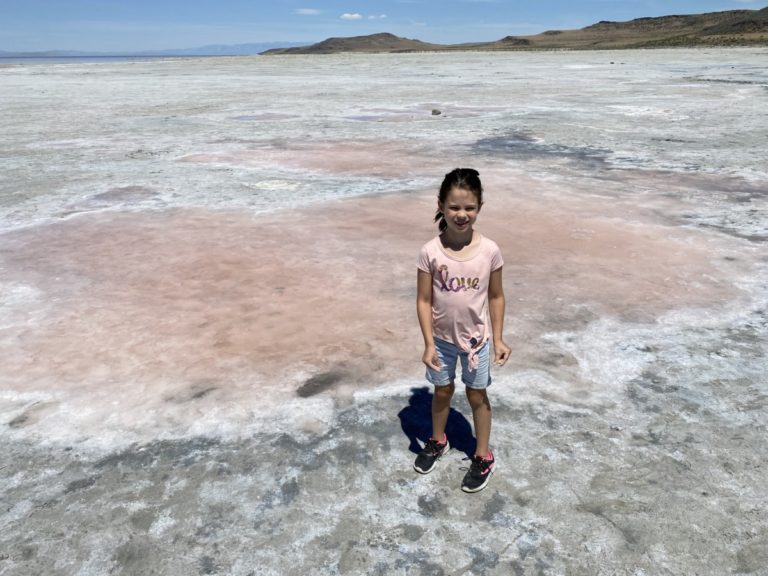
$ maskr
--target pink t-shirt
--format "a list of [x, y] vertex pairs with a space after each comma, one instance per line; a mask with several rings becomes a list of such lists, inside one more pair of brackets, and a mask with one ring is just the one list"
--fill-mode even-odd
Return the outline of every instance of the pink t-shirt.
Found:
[[503, 267], [502, 255], [496, 243], [482, 235], [478, 248], [469, 258], [461, 259], [447, 253], [444, 249], [439, 237], [433, 238], [421, 248], [417, 267], [432, 275], [432, 307], [433, 335], [437, 338], [450, 342], [466, 352], [479, 348], [490, 336], [488, 317], [488, 290], [491, 272]]

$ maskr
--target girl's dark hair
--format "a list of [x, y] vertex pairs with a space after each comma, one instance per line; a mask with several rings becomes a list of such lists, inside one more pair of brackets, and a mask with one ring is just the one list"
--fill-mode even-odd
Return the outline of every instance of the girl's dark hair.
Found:
[[[477, 199], [478, 205], [478, 209], [482, 206], [483, 202], [482, 196], [483, 190], [478, 171], [470, 168], [457, 168], [446, 174], [439, 191], [438, 198], [440, 204], [444, 204], [449, 192], [455, 187], [464, 189], [474, 194]], [[435, 216], [434, 221], [437, 222], [440, 232], [444, 231], [447, 226], [443, 213], [438, 209]]]

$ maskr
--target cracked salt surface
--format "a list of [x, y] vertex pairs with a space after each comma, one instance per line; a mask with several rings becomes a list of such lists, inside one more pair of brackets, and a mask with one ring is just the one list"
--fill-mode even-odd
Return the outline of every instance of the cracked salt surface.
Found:
[[[0, 154], [6, 161], [0, 187], [0, 494], [0, 571], [4, 574], [690, 574], [765, 573], [768, 525], [764, 476], [767, 393], [768, 271], [764, 254], [768, 181], [764, 166], [765, 49], [706, 49], [578, 53], [440, 54], [251, 58], [25, 66], [0, 69], [0, 102], [6, 112]], [[452, 450], [428, 477], [412, 472], [413, 452], [430, 432], [430, 394], [418, 362], [420, 339], [413, 312], [415, 253], [435, 231], [431, 222], [439, 176], [458, 164], [478, 167], [487, 191], [477, 228], [498, 242], [505, 256], [506, 338], [515, 353], [491, 386], [498, 471], [486, 490], [470, 498], [458, 489], [473, 443], [467, 401], [458, 393], [449, 421]]]

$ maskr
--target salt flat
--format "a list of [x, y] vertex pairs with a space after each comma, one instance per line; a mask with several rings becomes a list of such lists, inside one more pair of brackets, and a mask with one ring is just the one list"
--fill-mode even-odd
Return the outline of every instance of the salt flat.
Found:
[[[765, 481], [768, 189], [765, 48], [572, 53], [438, 54], [200, 59], [141, 62], [12, 66], [0, 70], [0, 159], [0, 433], [7, 448], [0, 454], [0, 574], [767, 574], [768, 526]], [[464, 453], [474, 449], [465, 401], [457, 401], [451, 423], [454, 451], [426, 478], [412, 472], [413, 451], [429, 433], [429, 393], [419, 364], [420, 340], [414, 309], [417, 248], [433, 234], [434, 196], [443, 174], [457, 165], [478, 167], [488, 196], [477, 227], [498, 242], [505, 256], [506, 332], [514, 357], [494, 374], [492, 442], [500, 467], [488, 489], [472, 497], [459, 491]]]

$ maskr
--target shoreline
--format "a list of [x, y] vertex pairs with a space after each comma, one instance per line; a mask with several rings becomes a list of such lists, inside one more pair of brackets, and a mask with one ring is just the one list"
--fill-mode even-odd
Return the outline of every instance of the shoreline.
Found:
[[455, 53], [459, 54], [536, 53], [591, 53], [646, 51], [675, 51], [717, 49], [729, 50], [752, 49], [768, 49], [768, 40], [762, 42], [746, 43], [671, 45], [645, 46], [565, 47], [527, 47], [476, 49], [459, 47], [436, 50], [347, 51], [308, 53], [276, 53], [272, 54], [260, 53], [249, 54], [193, 55], [117, 55], [113, 56], [95, 55], [73, 56], [0, 56], [0, 70], [31, 64], [56, 64], [141, 62], [199, 60], [219, 59], [223, 60], [283, 56], [349, 56], [412, 55], [421, 55]]

